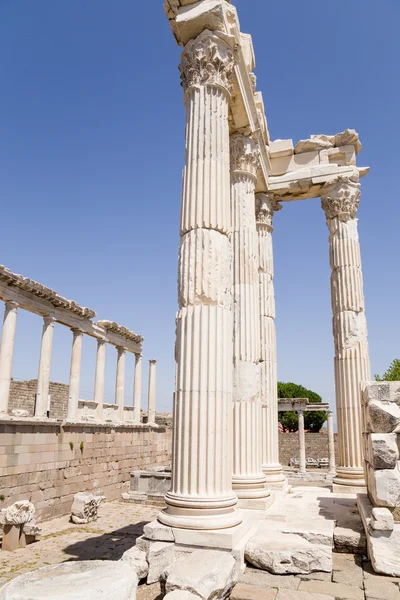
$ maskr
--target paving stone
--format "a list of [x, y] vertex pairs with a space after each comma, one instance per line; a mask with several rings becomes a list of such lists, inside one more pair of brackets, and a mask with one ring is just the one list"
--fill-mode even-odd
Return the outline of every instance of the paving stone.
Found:
[[369, 578], [364, 580], [365, 594], [367, 598], [372, 598], [378, 600], [400, 600], [400, 590], [398, 584], [394, 582], [390, 581], [383, 577], [378, 577], [376, 578]]
[[330, 595], [341, 600], [364, 600], [364, 593], [360, 588], [353, 586], [349, 586], [342, 584], [330, 582], [312, 581], [302, 581], [299, 587], [299, 591], [304, 591], [325, 594], [329, 596]]
[[239, 578], [239, 583], [242, 583], [260, 587], [273, 587], [297, 590], [300, 584], [300, 580], [294, 575], [275, 575], [259, 569], [248, 567], [243, 575]]
[[331, 595], [309, 592], [290, 590], [279, 590], [275, 600], [335, 600], [335, 597]]
[[315, 572], [313, 573], [305, 574], [301, 574], [294, 577], [300, 581], [310, 581], [314, 580], [321, 581], [325, 581], [330, 582], [332, 579], [332, 573]]
[[354, 566], [361, 567], [363, 563], [362, 557], [358, 555], [351, 554], [333, 553], [332, 557], [333, 565], [333, 570], [335, 571], [348, 570], [353, 568]]
[[243, 583], [238, 583], [232, 591], [230, 596], [230, 600], [275, 600], [275, 599], [279, 590], [275, 589], [258, 587], [252, 585], [248, 585]]
[[361, 568], [354, 566], [354, 568], [347, 570], [333, 571], [332, 576], [332, 582], [336, 583], [355, 586], [363, 590], [363, 573]]
[[390, 581], [396, 583], [400, 585], [400, 579], [399, 577], [383, 575], [375, 572], [370, 561], [366, 559], [363, 563], [363, 569], [364, 579], [377, 579], [381, 581]]

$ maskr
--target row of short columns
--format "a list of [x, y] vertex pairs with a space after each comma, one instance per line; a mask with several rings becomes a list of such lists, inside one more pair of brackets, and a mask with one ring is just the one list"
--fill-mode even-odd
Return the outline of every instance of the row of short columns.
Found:
[[[10, 391], [18, 307], [18, 303], [6, 300], [0, 348], [0, 415], [7, 415]], [[49, 392], [51, 361], [55, 319], [51, 316], [44, 316], [40, 355], [35, 408], [35, 417], [46, 418]], [[84, 332], [77, 328], [71, 328], [73, 338], [72, 345], [67, 414], [67, 419], [73, 421], [78, 419], [80, 381], [83, 337]], [[105, 374], [106, 341], [102, 339], [97, 339], [97, 347], [96, 366], [94, 392], [94, 400], [97, 404], [97, 419], [101, 420], [103, 415]], [[117, 347], [117, 360], [115, 398], [118, 409], [118, 421], [124, 421], [125, 371], [127, 348]], [[135, 354], [134, 387], [134, 401], [133, 424], [139, 424], [141, 419], [142, 359], [141, 354]], [[156, 360], [149, 360], [148, 408], [148, 424], [155, 424], [156, 394]]]

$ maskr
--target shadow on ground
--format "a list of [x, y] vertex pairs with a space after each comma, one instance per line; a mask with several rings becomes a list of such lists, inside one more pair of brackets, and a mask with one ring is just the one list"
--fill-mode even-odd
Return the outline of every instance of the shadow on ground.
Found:
[[142, 535], [144, 526], [149, 521], [142, 521], [102, 535], [95, 535], [92, 537], [75, 543], [70, 545], [63, 550], [66, 554], [72, 555], [76, 558], [71, 558], [68, 560], [119, 560], [125, 552], [134, 546], [138, 537]]

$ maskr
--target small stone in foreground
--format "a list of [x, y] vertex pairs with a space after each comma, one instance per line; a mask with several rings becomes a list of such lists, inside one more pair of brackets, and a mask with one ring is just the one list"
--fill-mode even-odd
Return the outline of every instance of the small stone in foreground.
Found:
[[135, 547], [129, 549], [122, 555], [121, 560], [127, 562], [136, 573], [139, 580], [141, 580], [147, 577], [149, 569], [146, 557], [146, 553], [141, 550], [135, 546]]

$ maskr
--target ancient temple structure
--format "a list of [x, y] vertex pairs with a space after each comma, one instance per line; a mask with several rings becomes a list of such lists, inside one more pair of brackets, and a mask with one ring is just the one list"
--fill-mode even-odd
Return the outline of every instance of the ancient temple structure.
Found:
[[177, 370], [174, 403], [174, 435], [171, 491], [166, 494], [166, 509], [158, 515], [160, 522], [177, 530], [225, 530], [239, 526], [243, 517], [238, 507], [259, 508], [268, 504], [272, 489], [286, 486], [278, 454], [278, 423], [273, 251], [272, 238], [274, 213], [286, 203], [320, 196], [329, 232], [337, 415], [340, 456], [333, 484], [343, 491], [365, 490], [361, 427], [361, 381], [370, 379], [361, 263], [356, 216], [360, 198], [360, 180], [369, 170], [357, 166], [357, 156], [361, 148], [357, 132], [351, 129], [335, 135], [314, 135], [294, 146], [292, 140], [270, 140], [262, 93], [256, 89], [255, 59], [251, 36], [241, 32], [237, 9], [227, 0], [165, 0], [165, 11], [178, 44], [183, 47], [179, 69], [186, 112], [186, 162], [183, 175], [178, 284], [179, 288], [176, 351]]

